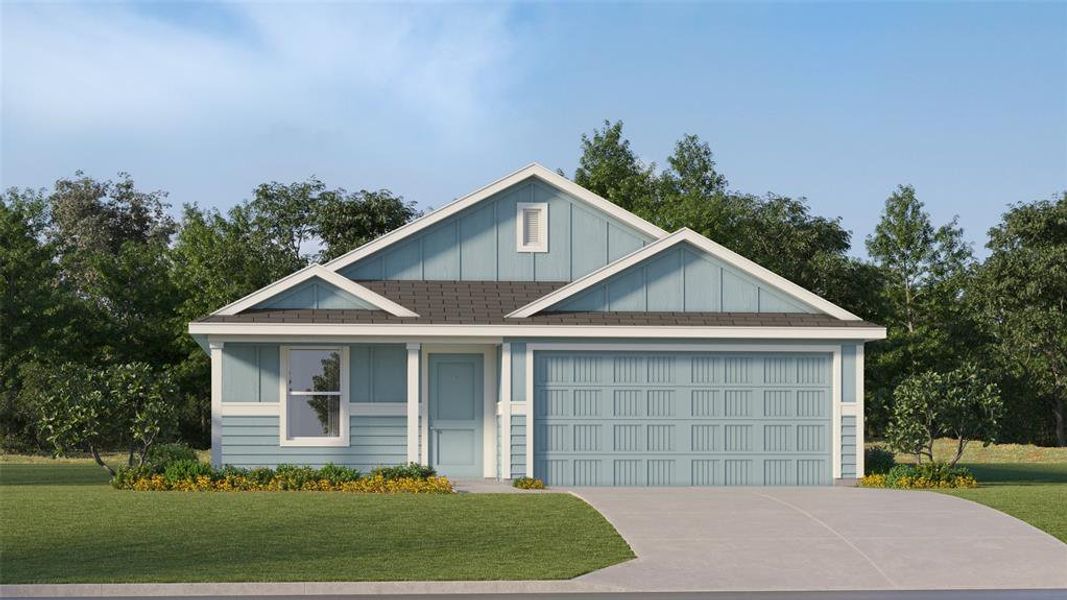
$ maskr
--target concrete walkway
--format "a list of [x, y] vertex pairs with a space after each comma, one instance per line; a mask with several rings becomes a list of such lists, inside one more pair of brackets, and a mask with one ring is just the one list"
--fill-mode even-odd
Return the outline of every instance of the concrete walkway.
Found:
[[584, 488], [571, 490], [605, 515], [634, 549], [638, 559], [582, 576], [575, 581], [641, 591], [748, 590], [894, 590], [1067, 588], [1067, 545], [1021, 521], [975, 503], [932, 492], [834, 488], [661, 489]]

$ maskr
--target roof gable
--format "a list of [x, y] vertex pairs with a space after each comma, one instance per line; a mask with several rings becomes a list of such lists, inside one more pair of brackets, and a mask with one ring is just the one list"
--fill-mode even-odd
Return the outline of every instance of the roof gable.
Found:
[[[326, 268], [356, 280], [383, 279], [568, 281], [597, 269], [645, 244], [668, 235], [663, 230], [540, 165], [532, 164], [451, 203], [325, 264]], [[518, 253], [515, 247], [515, 216], [517, 202], [548, 204], [549, 251], [545, 253]]]
[[321, 265], [313, 264], [273, 283], [212, 313], [217, 316], [231, 316], [253, 308], [279, 308], [283, 309], [304, 308], [344, 308], [364, 310], [381, 310], [398, 317], [417, 317], [418, 315], [397, 303], [325, 268]]
[[856, 316], [838, 306], [688, 229], [682, 229], [509, 314], [508, 318], [526, 318], [542, 312], [586, 311], [639, 312], [734, 312], [823, 313], [844, 320], [860, 320]]
[[342, 309], [381, 310], [376, 306], [317, 277], [315, 277], [254, 305], [251, 309], [257, 310], [272, 309]]

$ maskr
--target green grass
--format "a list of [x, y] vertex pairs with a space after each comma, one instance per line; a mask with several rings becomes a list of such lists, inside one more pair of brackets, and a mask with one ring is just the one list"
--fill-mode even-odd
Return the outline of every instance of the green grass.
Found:
[[975, 489], [946, 490], [942, 492], [986, 505], [1022, 520], [1042, 530], [1067, 543], [1067, 463], [1023, 464], [995, 463], [964, 465], [972, 469], [981, 486]]
[[[1067, 543], [1067, 448], [1047, 447], [1018, 444], [995, 444], [984, 447], [979, 443], [971, 442], [966, 448], [960, 464], [972, 469], [981, 487], [975, 489], [943, 490], [938, 491], [983, 504], [1018, 518], [1042, 530]], [[955, 455], [955, 441], [948, 439], [935, 440], [934, 453], [936, 460], [947, 461]], [[898, 454], [895, 459], [900, 463], [914, 462], [911, 455]]]
[[[979, 442], [970, 442], [966, 448], [960, 462], [972, 464], [1001, 463], [1031, 464], [1038, 463], [1062, 463], [1067, 464], [1067, 447], [1046, 447], [1024, 444], [995, 444], [984, 447]], [[934, 445], [934, 457], [940, 461], [948, 461], [954, 456], [956, 448], [955, 440], [947, 439], [937, 439]], [[896, 458], [897, 462], [905, 463], [915, 461], [913, 456], [899, 453]]]
[[275, 581], [505, 580], [569, 578], [634, 557], [627, 544], [601, 515], [579, 499], [566, 494], [406, 495], [385, 496], [306, 492], [272, 493], [122, 492], [106, 486], [106, 472], [92, 464], [16, 464], [5, 462], [0, 463], [0, 561], [0, 583]]

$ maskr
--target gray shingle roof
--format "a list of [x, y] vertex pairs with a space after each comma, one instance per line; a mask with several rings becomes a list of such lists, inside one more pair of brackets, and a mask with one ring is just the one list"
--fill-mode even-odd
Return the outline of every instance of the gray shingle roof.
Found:
[[399, 318], [384, 311], [356, 310], [294, 309], [248, 310], [237, 315], [204, 317], [200, 322], [261, 323], [410, 324], [417, 324], [635, 326], [836, 327], [870, 327], [876, 325], [863, 321], [844, 321], [828, 315], [793, 313], [762, 313], [610, 312], [571, 312], [545, 313], [522, 319], [504, 319], [505, 315], [564, 286], [566, 282], [421, 281], [420, 281], [358, 281], [362, 285], [419, 314], [419, 318]]

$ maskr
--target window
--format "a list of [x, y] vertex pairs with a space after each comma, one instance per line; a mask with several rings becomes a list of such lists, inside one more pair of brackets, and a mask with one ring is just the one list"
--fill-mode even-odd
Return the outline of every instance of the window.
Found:
[[344, 347], [327, 348], [291, 347], [283, 349], [283, 369], [285, 373], [283, 394], [284, 404], [281, 414], [281, 445], [300, 446], [348, 446], [348, 400], [347, 395], [348, 349]]
[[517, 203], [517, 252], [548, 252], [548, 203]]

